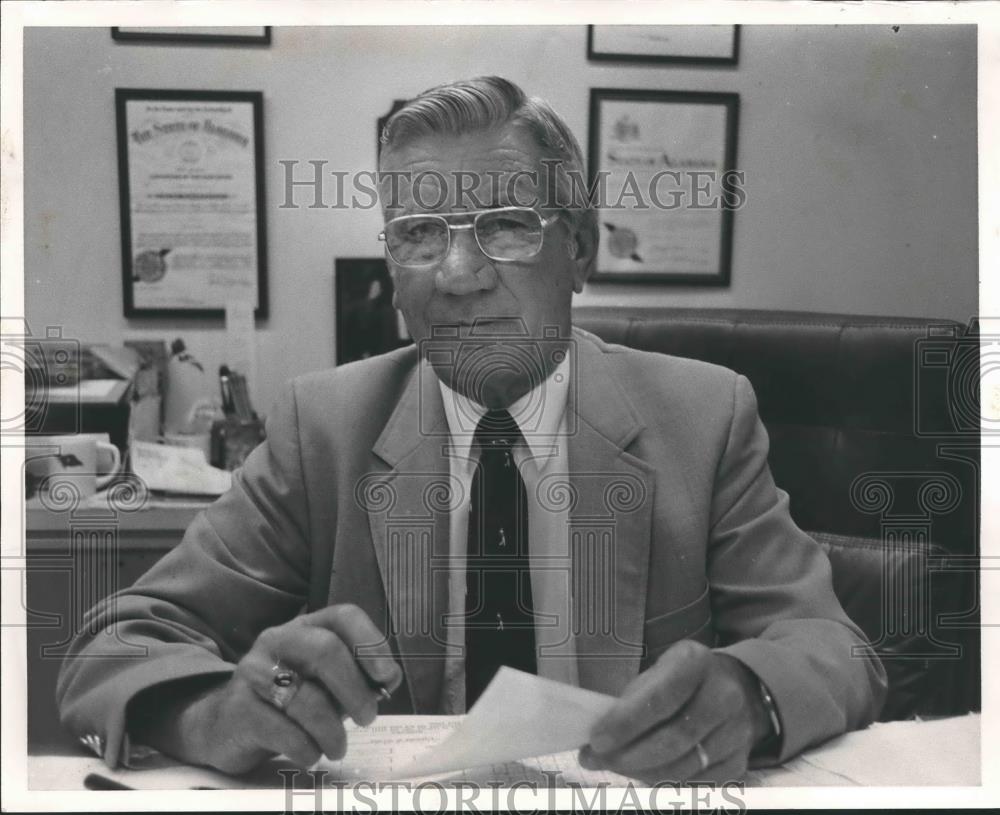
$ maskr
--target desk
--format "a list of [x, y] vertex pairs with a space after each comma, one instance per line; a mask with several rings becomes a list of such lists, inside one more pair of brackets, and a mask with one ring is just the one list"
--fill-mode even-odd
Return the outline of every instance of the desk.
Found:
[[[751, 771], [745, 780], [747, 787], [858, 786], [978, 786], [980, 782], [980, 715], [971, 715], [928, 721], [905, 721], [874, 725], [863, 731], [847, 734], [807, 752], [780, 767]], [[36, 790], [84, 790], [83, 779], [92, 772], [131, 787], [143, 789], [189, 789], [195, 787], [235, 789], [281, 789], [277, 770], [291, 765], [270, 762], [246, 777], [234, 778], [209, 770], [160, 761], [160, 767], [142, 770], [109, 770], [97, 756], [28, 756], [28, 788]], [[522, 761], [525, 779], [546, 783], [538, 768], [569, 767], [554, 785], [589, 777], [575, 762], [575, 752]], [[476, 773], [452, 780], [483, 780], [483, 773]], [[388, 716], [378, 720], [405, 720], [412, 717]], [[502, 775], [508, 781], [511, 776], [509, 767]]]
[[44, 505], [37, 497], [26, 502], [26, 596], [28, 695], [28, 748], [31, 753], [64, 752], [77, 744], [60, 726], [54, 700], [59, 668], [73, 634], [81, 628], [86, 611], [106, 596], [131, 584], [180, 541], [185, 529], [206, 502], [188, 499], [152, 499], [141, 506], [109, 508], [106, 492], [84, 500], [62, 504], [49, 497]]

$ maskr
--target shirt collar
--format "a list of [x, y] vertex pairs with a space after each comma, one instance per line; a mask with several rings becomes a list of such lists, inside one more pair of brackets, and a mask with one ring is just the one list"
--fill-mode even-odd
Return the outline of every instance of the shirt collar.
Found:
[[[508, 410], [520, 429], [534, 458], [543, 458], [548, 455], [554, 438], [559, 433], [568, 398], [571, 368], [568, 347], [567, 352], [550, 376], [511, 405]], [[476, 427], [487, 410], [485, 406], [453, 390], [438, 379], [447, 421], [455, 452], [468, 459]]]

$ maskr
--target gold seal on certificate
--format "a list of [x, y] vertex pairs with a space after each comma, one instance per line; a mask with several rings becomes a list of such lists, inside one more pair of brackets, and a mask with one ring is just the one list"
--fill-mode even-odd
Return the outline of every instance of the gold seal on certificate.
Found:
[[144, 250], [135, 257], [134, 264], [134, 280], [150, 283], [154, 283], [162, 279], [166, 272], [166, 263], [164, 259], [170, 250], [165, 248], [160, 250]]

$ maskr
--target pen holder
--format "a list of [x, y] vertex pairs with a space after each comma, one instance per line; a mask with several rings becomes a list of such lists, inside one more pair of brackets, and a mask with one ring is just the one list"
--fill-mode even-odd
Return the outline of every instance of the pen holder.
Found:
[[211, 433], [211, 464], [216, 467], [231, 471], [241, 466], [248, 454], [265, 439], [264, 423], [259, 419], [240, 419], [236, 417], [227, 417], [213, 423]]

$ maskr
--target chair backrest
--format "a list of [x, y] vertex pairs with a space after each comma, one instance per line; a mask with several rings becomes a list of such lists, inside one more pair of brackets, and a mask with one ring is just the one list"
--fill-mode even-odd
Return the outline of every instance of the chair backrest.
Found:
[[792, 516], [829, 552], [834, 572], [834, 587], [847, 613], [859, 624], [882, 657], [890, 676], [890, 693], [882, 719], [900, 718], [916, 713], [955, 713], [979, 707], [979, 656], [976, 557], [978, 550], [979, 472], [979, 333], [953, 321], [795, 312], [712, 309], [580, 307], [574, 311], [574, 323], [609, 341], [636, 348], [704, 360], [728, 367], [746, 376], [755, 388], [761, 417], [770, 435], [770, 464], [776, 483], [790, 495]]

